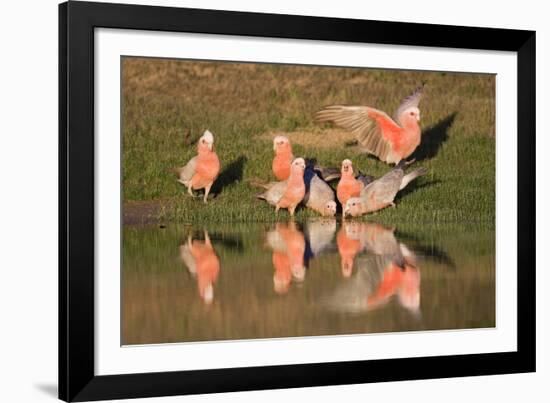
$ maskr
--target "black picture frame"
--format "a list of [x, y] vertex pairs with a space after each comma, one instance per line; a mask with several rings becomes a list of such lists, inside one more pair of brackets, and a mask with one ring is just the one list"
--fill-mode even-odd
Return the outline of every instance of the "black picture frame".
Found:
[[[118, 4], [75, 2], [59, 4], [59, 398], [68, 401], [80, 401], [314, 386], [528, 372], [535, 371], [535, 32], [515, 30], [295, 16]], [[517, 340], [518, 350], [512, 352], [273, 366], [96, 376], [94, 368], [94, 28], [110, 28], [334, 41], [507, 51], [517, 52], [518, 170]]]

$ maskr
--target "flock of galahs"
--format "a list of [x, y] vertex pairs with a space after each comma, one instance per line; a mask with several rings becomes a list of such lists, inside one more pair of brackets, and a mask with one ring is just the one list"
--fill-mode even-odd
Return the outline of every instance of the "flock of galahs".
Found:
[[[274, 156], [271, 166], [272, 173], [277, 181], [267, 183], [253, 182], [254, 185], [262, 187], [265, 191], [255, 197], [264, 200], [275, 208], [276, 214], [281, 209], [287, 209], [292, 217], [300, 203], [324, 216], [334, 216], [337, 211], [336, 199], [342, 207], [342, 216], [359, 216], [393, 206], [396, 194], [416, 178], [427, 173], [426, 168], [418, 168], [407, 174], [405, 170], [413, 161], [405, 161], [420, 144], [421, 137], [419, 104], [423, 89], [423, 84], [406, 98], [397, 109], [392, 119], [384, 112], [368, 106], [353, 106], [331, 105], [316, 113], [317, 122], [330, 122], [354, 134], [362, 150], [377, 157], [383, 162], [396, 165], [393, 169], [378, 179], [355, 172], [352, 161], [348, 159], [342, 161], [340, 172], [335, 174], [334, 170], [326, 169], [302, 158], [293, 156], [292, 146], [288, 138], [283, 136], [276, 136], [273, 141]], [[204, 202], [207, 202], [209, 192], [220, 171], [220, 161], [214, 149], [214, 135], [207, 129], [198, 141], [198, 154], [183, 167], [174, 169], [180, 183], [186, 186], [189, 194], [193, 196], [193, 190], [204, 189]], [[335, 193], [328, 182], [340, 178]]]

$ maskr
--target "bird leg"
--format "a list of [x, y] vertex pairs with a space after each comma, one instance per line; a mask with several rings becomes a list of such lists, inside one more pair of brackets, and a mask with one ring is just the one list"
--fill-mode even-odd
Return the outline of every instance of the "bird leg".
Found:
[[195, 197], [192, 190], [192, 186], [190, 184], [188, 187], [188, 194], [192, 196], [190, 197]]
[[275, 212], [277, 216], [280, 208], [280, 207], [281, 206], [277, 205], [276, 206]]
[[292, 206], [290, 207], [289, 208], [290, 216], [293, 217], [294, 215], [294, 213], [296, 206]]
[[209, 246], [211, 246], [211, 241], [209, 237], [209, 235], [206, 229], [204, 229], [205, 244]]
[[208, 195], [210, 190], [212, 186], [212, 183], [209, 184], [209, 185], [205, 187], [204, 202], [205, 204], [207, 201]]

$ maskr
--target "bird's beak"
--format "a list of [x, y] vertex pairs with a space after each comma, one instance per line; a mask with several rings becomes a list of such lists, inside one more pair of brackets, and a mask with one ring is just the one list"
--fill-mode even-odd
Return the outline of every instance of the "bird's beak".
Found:
[[419, 123], [420, 119], [420, 115], [417, 115], [417, 120]]
[[349, 209], [350, 208], [346, 207], [344, 209], [344, 217], [348, 216], [349, 214]]
[[214, 145], [213, 143], [207, 143], [208, 145], [209, 150], [212, 151], [213, 151]]

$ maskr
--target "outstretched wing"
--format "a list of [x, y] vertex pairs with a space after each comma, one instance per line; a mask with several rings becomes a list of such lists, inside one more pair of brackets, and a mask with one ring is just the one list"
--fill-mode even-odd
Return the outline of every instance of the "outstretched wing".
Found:
[[320, 122], [331, 122], [353, 133], [363, 148], [370, 153], [385, 161], [392, 149], [391, 140], [395, 132], [399, 132], [401, 128], [385, 113], [376, 109], [364, 106], [351, 106], [333, 105], [325, 108], [316, 114], [316, 120]]
[[411, 107], [418, 107], [420, 101], [423, 93], [424, 83], [415, 89], [412, 94], [406, 97], [398, 107], [394, 114], [394, 119], [397, 124], [402, 125], [399, 118], [404, 111]]

